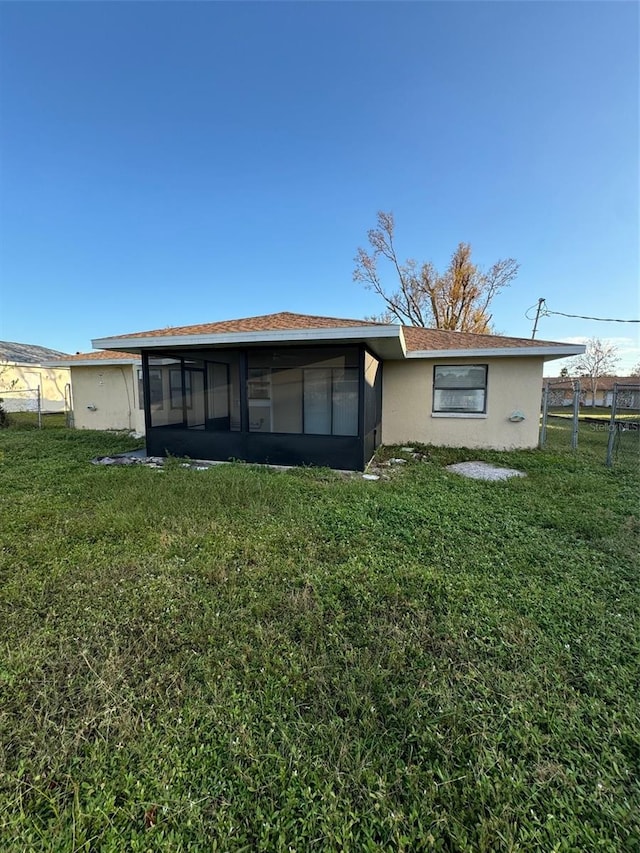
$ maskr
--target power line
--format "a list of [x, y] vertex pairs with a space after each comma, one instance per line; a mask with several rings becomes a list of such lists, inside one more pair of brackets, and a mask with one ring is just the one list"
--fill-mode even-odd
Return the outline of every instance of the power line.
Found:
[[603, 322], [630, 323], [640, 323], [640, 319], [631, 319], [605, 318], [574, 314], [550, 310], [547, 306], [544, 298], [540, 298], [536, 304], [527, 309], [525, 316], [527, 319], [532, 320], [530, 313], [535, 307], [536, 315], [533, 329], [532, 338], [534, 338], [537, 330], [537, 325], [540, 317], [554, 315], [572, 318]]
[[544, 316], [551, 315], [558, 315], [566, 317], [597, 321], [607, 322], [630, 323], [640, 323], [640, 319], [628, 319], [606, 318], [578, 315], [548, 310], [545, 305], [543, 309]]

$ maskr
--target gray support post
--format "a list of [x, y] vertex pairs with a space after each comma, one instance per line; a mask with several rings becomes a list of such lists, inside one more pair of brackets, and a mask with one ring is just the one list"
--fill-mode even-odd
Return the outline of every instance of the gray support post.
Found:
[[610, 420], [609, 425], [609, 430], [607, 447], [606, 466], [608, 467], [612, 467], [613, 461], [613, 452], [615, 439], [616, 427], [615, 421], [617, 408], [618, 383], [615, 383], [614, 386]]
[[37, 401], [38, 423], [38, 428], [42, 430], [42, 421], [41, 398], [41, 388], [38, 384], [37, 389]]
[[65, 410], [65, 421], [67, 428], [73, 428], [72, 393], [72, 387], [70, 383], [66, 383], [64, 390]]
[[579, 422], [579, 411], [581, 387], [579, 380], [575, 380], [573, 384], [573, 408], [572, 431], [571, 446], [573, 450], [576, 450], [578, 446]]
[[546, 442], [547, 420], [548, 408], [549, 390], [549, 386], [548, 382], [543, 385], [543, 398], [542, 421], [539, 440], [539, 447], [543, 448]]

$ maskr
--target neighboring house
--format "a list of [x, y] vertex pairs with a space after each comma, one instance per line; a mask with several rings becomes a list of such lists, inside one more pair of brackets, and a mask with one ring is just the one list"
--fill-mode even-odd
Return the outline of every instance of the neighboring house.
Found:
[[71, 372], [73, 422], [75, 427], [81, 429], [112, 430], [129, 430], [143, 433], [145, 428], [142, 389], [141, 356], [132, 353], [111, 351], [98, 351], [86, 353], [78, 353], [52, 362], [64, 366]]
[[[379, 443], [400, 444], [412, 441], [441, 445], [492, 448], [531, 448], [537, 445], [543, 362], [584, 352], [583, 345], [435, 330], [282, 312], [245, 319], [135, 333], [93, 340], [94, 347], [112, 352], [80, 355], [66, 361], [72, 368], [77, 426], [116, 427], [108, 412], [120, 411], [117, 426], [136, 429], [142, 424], [132, 420], [143, 400], [148, 453], [223, 460], [234, 458], [258, 463], [319, 465], [363, 470]], [[127, 404], [116, 400], [117, 374], [128, 377]], [[136, 373], [140, 369], [142, 390], [137, 388]]]
[[[544, 385], [548, 387], [549, 391], [548, 405], [552, 408], [561, 406], [568, 407], [573, 405], [574, 395], [574, 384], [577, 378], [575, 377], [544, 377]], [[580, 403], [582, 404], [584, 400], [584, 390], [581, 382], [580, 389]]]
[[67, 357], [65, 353], [37, 345], [0, 341], [0, 397], [3, 401], [2, 406], [6, 411], [13, 412], [37, 409], [37, 397], [39, 388], [41, 412], [65, 412], [65, 389], [70, 381], [70, 373], [66, 367], [56, 366], [47, 366], [48, 362], [61, 357]]
[[614, 385], [618, 383], [618, 396], [616, 406], [617, 410], [624, 409], [640, 409], [640, 378], [636, 377], [613, 377], [610, 385], [605, 386], [604, 401], [604, 406], [611, 408], [613, 402], [614, 390]]
[[618, 408], [640, 408], [640, 378], [634, 377], [604, 376], [599, 378], [594, 401], [589, 377], [561, 377], [544, 379], [549, 383], [552, 390], [552, 405], [571, 405], [573, 398], [572, 382], [577, 379], [580, 383], [580, 404], [588, 407], [611, 407], [613, 398], [613, 391], [616, 384], [623, 386], [630, 386], [625, 392], [619, 396]]

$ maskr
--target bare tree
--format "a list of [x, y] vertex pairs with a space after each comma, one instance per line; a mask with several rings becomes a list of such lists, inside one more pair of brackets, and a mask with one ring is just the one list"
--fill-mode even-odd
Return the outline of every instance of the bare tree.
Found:
[[[359, 247], [353, 278], [382, 297], [387, 309], [375, 318], [384, 321], [398, 321], [404, 324], [448, 330], [459, 330], [478, 333], [490, 333], [492, 316], [489, 311], [493, 298], [516, 277], [519, 267], [514, 259], [499, 260], [485, 272], [471, 261], [471, 245], [460, 242], [443, 274], [439, 273], [431, 262], [419, 264], [414, 260], [399, 261], [394, 244], [394, 214], [380, 211], [377, 216], [377, 228], [368, 231], [368, 239], [372, 252]], [[399, 284], [398, 290], [391, 290], [383, 284], [378, 268], [380, 257], [389, 263]]]
[[585, 353], [574, 358], [571, 365], [571, 373], [588, 379], [592, 396], [592, 406], [595, 407], [598, 384], [601, 377], [614, 374], [616, 366], [620, 359], [617, 346], [597, 338], [592, 338], [587, 341]]
[[632, 367], [629, 373], [629, 376], [632, 377], [637, 378], [635, 377], [640, 377], [640, 360], [637, 364]]

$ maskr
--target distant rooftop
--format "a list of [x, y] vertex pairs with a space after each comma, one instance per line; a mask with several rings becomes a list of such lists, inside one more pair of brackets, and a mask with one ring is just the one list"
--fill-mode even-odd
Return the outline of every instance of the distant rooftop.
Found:
[[37, 345], [4, 341], [0, 341], [0, 361], [5, 362], [14, 362], [22, 364], [40, 364], [43, 362], [67, 356], [67, 354], [57, 350]]
[[68, 366], [85, 366], [92, 363], [131, 362], [141, 362], [141, 355], [122, 351], [100, 350], [87, 352], [79, 352], [73, 355], [69, 355], [65, 356], [61, 359], [56, 359], [61, 365]]
[[[577, 380], [581, 382], [581, 387], [583, 391], [591, 391], [590, 376], [576, 376], [568, 377], [544, 377], [544, 381], [552, 384], [552, 388], [556, 390], [573, 390], [573, 381]], [[640, 385], [640, 377], [634, 376], [600, 376], [597, 380], [597, 386], [599, 391], [605, 391], [612, 390], [615, 384], [632, 386], [636, 385]]]

